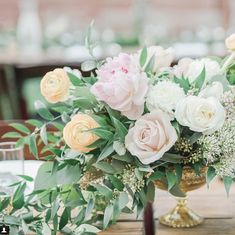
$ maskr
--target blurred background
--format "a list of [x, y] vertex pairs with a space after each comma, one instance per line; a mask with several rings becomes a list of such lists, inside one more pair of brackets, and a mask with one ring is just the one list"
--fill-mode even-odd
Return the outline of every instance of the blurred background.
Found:
[[94, 51], [95, 56], [100, 59], [115, 55], [121, 51], [132, 52], [144, 45], [152, 45], [159, 44], [165, 47], [172, 46], [176, 54], [176, 61], [183, 56], [190, 56], [194, 58], [209, 55], [225, 56], [227, 52], [224, 45], [224, 38], [235, 30], [235, 0], [199, 0], [195, 1], [181, 0], [0, 0], [0, 119], [24, 119], [34, 116], [34, 101], [41, 98], [39, 90], [40, 78], [48, 71], [58, 67], [70, 66], [78, 69], [83, 61], [89, 58], [89, 54], [84, 45], [84, 39], [89, 25], [94, 19], [94, 28], [92, 32], [92, 40], [98, 43]]

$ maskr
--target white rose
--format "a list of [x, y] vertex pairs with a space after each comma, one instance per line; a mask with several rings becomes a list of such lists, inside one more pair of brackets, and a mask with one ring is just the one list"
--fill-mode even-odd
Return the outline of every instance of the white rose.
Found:
[[198, 132], [202, 132], [205, 134], [210, 134], [221, 128], [225, 120], [226, 115], [224, 107], [220, 103], [215, 97], [204, 98], [196, 96], [188, 96], [177, 104], [175, 115], [178, 122], [183, 126], [187, 126], [193, 131]]
[[174, 57], [173, 53], [173, 49], [172, 48], [164, 49], [163, 47], [159, 46], [152, 46], [147, 48], [147, 58], [145, 66], [146, 66], [153, 55], [155, 58], [155, 62], [153, 68], [153, 72], [159, 72], [160, 69], [165, 67], [169, 67], [173, 61]]
[[162, 81], [151, 87], [148, 93], [146, 103], [149, 110], [152, 111], [160, 109], [165, 112], [169, 114], [172, 118], [173, 117], [174, 111], [178, 102], [185, 97], [185, 95], [184, 91], [179, 85], [174, 83], [170, 81]]
[[185, 58], [180, 59], [178, 62], [178, 64], [173, 67], [173, 71], [174, 75], [178, 77], [179, 78], [186, 74], [188, 70], [190, 65], [193, 61], [193, 59], [185, 57]]
[[199, 94], [199, 96], [204, 98], [213, 97], [217, 98], [219, 100], [222, 98], [223, 94], [223, 85], [219, 82], [213, 82], [212, 84], [207, 86], [202, 90], [201, 91]]
[[190, 83], [193, 83], [195, 81], [202, 71], [205, 66], [206, 77], [205, 80], [206, 82], [210, 81], [213, 76], [220, 74], [221, 70], [219, 63], [208, 58], [204, 58], [200, 60], [195, 60], [192, 62], [190, 64], [187, 71], [184, 74], [189, 80]]

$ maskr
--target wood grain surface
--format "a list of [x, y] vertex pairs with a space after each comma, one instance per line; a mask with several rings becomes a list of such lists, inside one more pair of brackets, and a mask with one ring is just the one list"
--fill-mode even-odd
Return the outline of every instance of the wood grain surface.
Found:
[[[157, 219], [159, 216], [164, 214], [174, 207], [175, 203], [174, 198], [164, 191], [156, 190], [156, 200], [154, 204], [155, 216], [156, 235], [235, 235], [235, 185], [232, 186], [229, 198], [226, 195], [222, 182], [218, 179], [211, 184], [209, 190], [206, 186], [193, 192], [189, 193], [188, 200], [189, 207], [199, 214], [205, 218], [204, 223], [198, 226], [193, 228], [179, 229], [173, 229], [159, 224]], [[106, 231], [99, 233], [99, 235], [140, 235], [144, 234], [143, 228], [143, 224], [142, 219], [136, 220], [134, 216], [122, 215], [121, 220]]]

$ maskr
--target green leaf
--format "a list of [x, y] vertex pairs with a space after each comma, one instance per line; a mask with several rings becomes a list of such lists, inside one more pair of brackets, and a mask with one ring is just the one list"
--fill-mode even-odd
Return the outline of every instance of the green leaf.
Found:
[[174, 172], [170, 171], [168, 171], [167, 170], [166, 175], [168, 186], [168, 192], [177, 182], [177, 178]]
[[223, 177], [223, 181], [226, 191], [228, 197], [229, 195], [230, 189], [233, 182], [233, 179], [231, 177], [225, 176]]
[[101, 127], [97, 127], [99, 128], [95, 128], [88, 130], [90, 131], [101, 138], [106, 140], [110, 140], [113, 136], [113, 133], [112, 132], [105, 129]]
[[68, 223], [69, 217], [69, 213], [67, 208], [65, 208], [61, 216], [59, 226], [59, 230], [62, 230]]
[[26, 187], [26, 183], [22, 183], [24, 184], [19, 185], [16, 190], [13, 196], [13, 200], [12, 204], [15, 209], [21, 209], [23, 206], [25, 202], [24, 201], [24, 196], [25, 198], [24, 194]]
[[98, 191], [103, 195], [109, 199], [113, 198], [112, 197], [112, 191], [106, 186], [105, 186], [98, 184], [92, 184], [97, 190]]
[[51, 219], [54, 219], [55, 215], [56, 216], [58, 209], [59, 211], [60, 206], [59, 201], [58, 202], [57, 200], [53, 202], [51, 209]]
[[147, 182], [159, 180], [164, 177], [165, 177], [165, 174], [163, 172], [159, 171], [156, 171], [149, 176], [151, 177], [149, 177]]
[[146, 194], [148, 202], [153, 202], [155, 197], [155, 186], [153, 182], [149, 182], [148, 186], [147, 187], [147, 196]]
[[127, 135], [128, 131], [126, 127], [117, 119], [114, 117], [112, 117], [112, 120], [116, 129], [116, 133], [117, 133], [121, 140], [124, 140], [126, 135]]
[[180, 87], [184, 89], [185, 93], [186, 91], [187, 93], [190, 88], [190, 84], [188, 80], [189, 79], [181, 78], [177, 78], [175, 75], [174, 80], [174, 82], [180, 85]]
[[145, 71], [146, 73], [151, 72], [152, 72], [153, 67], [155, 62], [155, 53], [154, 56], [153, 54], [145, 67]]
[[129, 200], [128, 194], [125, 192], [121, 192], [119, 196], [119, 200], [118, 198], [119, 202], [119, 207], [121, 210], [128, 204]]
[[120, 156], [121, 156], [125, 155], [126, 151], [126, 149], [124, 143], [119, 141], [114, 141], [113, 143], [113, 147], [116, 153]]
[[30, 134], [30, 130], [24, 125], [20, 123], [13, 123], [8, 125], [19, 131], [25, 134]]
[[108, 157], [114, 152], [113, 145], [108, 143], [103, 149], [98, 158], [97, 161], [98, 162]]
[[176, 174], [177, 178], [177, 181], [179, 184], [182, 178], [182, 175], [183, 169], [181, 165], [180, 164], [176, 164], [175, 167]]
[[173, 196], [178, 197], [186, 197], [186, 194], [182, 191], [181, 190], [178, 184], [177, 184], [173, 186], [169, 191]]
[[93, 165], [97, 168], [107, 173], [112, 174], [115, 172], [114, 168], [107, 162], [101, 161], [99, 162], [98, 162], [94, 164]]
[[112, 217], [113, 211], [113, 206], [114, 205], [110, 204], [105, 208], [103, 223], [104, 230], [106, 228], [107, 228], [108, 225]]
[[142, 68], [145, 64], [147, 59], [147, 50], [146, 45], [141, 51], [140, 57], [140, 61], [139, 61]]
[[103, 127], [104, 126], [108, 126], [108, 123], [106, 119], [108, 117], [100, 115], [99, 116], [94, 114], [91, 114], [91, 116], [99, 125]]
[[74, 107], [86, 110], [95, 108], [97, 106], [97, 102], [91, 101], [89, 98], [85, 97], [79, 97], [75, 100], [74, 101]]
[[29, 124], [38, 128], [39, 128], [44, 124], [40, 121], [35, 119], [30, 119], [24, 122], [28, 124]]
[[73, 184], [78, 182], [81, 176], [81, 169], [79, 165], [80, 164], [78, 164], [74, 166], [72, 165], [68, 165], [62, 169], [57, 171], [57, 184], [61, 185], [68, 184]]
[[52, 122], [51, 124], [57, 129], [60, 131], [63, 131], [64, 127], [64, 125], [60, 123], [56, 122]]
[[205, 67], [204, 65], [203, 69], [200, 74], [196, 79], [194, 83], [195, 88], [198, 88], [200, 90], [202, 87], [205, 81], [206, 76], [206, 72]]
[[18, 175], [19, 177], [29, 182], [33, 182], [33, 178], [29, 176], [25, 175]]
[[183, 157], [177, 154], [167, 153], [165, 153], [161, 159], [163, 161], [169, 162], [172, 163], [181, 163], [181, 161]]
[[209, 167], [207, 171], [206, 179], [208, 188], [210, 183], [212, 180], [213, 180], [216, 175], [216, 172], [214, 168], [213, 167]]
[[51, 107], [52, 110], [56, 112], [61, 114], [65, 112], [66, 113], [70, 113], [71, 112], [71, 108], [65, 105], [59, 105], [58, 107], [58, 105], [54, 107]]
[[18, 132], [7, 132], [9, 133], [5, 133], [1, 138], [18, 138], [16, 139], [21, 138], [22, 138], [22, 135]]
[[37, 111], [37, 112], [40, 116], [46, 120], [49, 120], [50, 121], [54, 119], [54, 117], [51, 113], [47, 108], [45, 104], [38, 100], [38, 101], [35, 102], [35, 107]]
[[35, 179], [34, 190], [36, 190], [49, 189], [57, 186], [56, 176], [54, 173], [53, 175], [51, 174], [53, 166], [53, 162], [44, 162], [40, 167], [37, 173], [37, 175]]
[[114, 187], [120, 191], [122, 191], [124, 189], [124, 185], [121, 180], [116, 177], [117, 176], [110, 175], [109, 178], [112, 183]]
[[88, 203], [86, 208], [85, 215], [85, 220], [89, 220], [92, 216], [92, 211], [95, 205], [94, 200], [91, 198]]
[[40, 130], [40, 136], [44, 144], [47, 145], [48, 143], [47, 134], [46, 125], [43, 125]]
[[74, 86], [80, 86], [84, 85], [84, 82], [78, 77], [73, 73], [69, 72], [67, 72], [67, 74], [71, 82]]
[[36, 136], [34, 135], [30, 135], [29, 140], [29, 149], [32, 154], [38, 159], [38, 150], [36, 142]]
[[192, 145], [197, 142], [200, 137], [202, 136], [202, 133], [198, 132], [196, 132], [190, 137], [189, 138], [189, 143]]
[[87, 234], [88, 235], [90, 233], [96, 234], [100, 232], [101, 230], [94, 226], [89, 224], [82, 224], [75, 230], [75, 234], [82, 234], [80, 235], [85, 234], [83, 235]]

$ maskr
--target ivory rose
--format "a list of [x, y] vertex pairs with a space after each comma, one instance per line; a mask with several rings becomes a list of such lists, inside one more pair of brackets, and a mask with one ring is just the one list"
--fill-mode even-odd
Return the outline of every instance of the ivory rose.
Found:
[[171, 124], [169, 116], [162, 111], [158, 110], [144, 115], [139, 119], [138, 119], [133, 127], [129, 129], [128, 133], [125, 138], [125, 143], [126, 147], [132, 155], [134, 155], [144, 164], [149, 164], [154, 162], [160, 159], [164, 154], [166, 152], [173, 146], [177, 139], [177, 134], [175, 128]]
[[63, 133], [63, 137], [67, 145], [73, 150], [75, 150], [84, 153], [91, 151], [93, 148], [86, 147], [88, 146], [95, 142], [99, 137], [90, 131], [91, 129], [99, 127], [99, 124], [90, 116], [86, 114], [77, 114], [72, 118], [70, 122], [68, 122], [64, 128]]
[[225, 41], [226, 46], [229, 50], [234, 51], [235, 51], [235, 34], [233, 34], [229, 36]]
[[193, 61], [193, 59], [185, 57], [186, 58], [183, 58], [179, 60], [177, 65], [173, 67], [173, 71], [174, 75], [178, 77], [179, 78], [186, 75], [184, 74], [187, 73], [188, 70], [190, 65]]
[[[158, 71], [162, 68], [169, 67], [173, 61], [174, 58], [173, 49], [171, 48], [164, 49], [163, 47], [159, 46], [151, 46], [147, 48], [147, 55], [146, 66], [147, 64], [153, 55], [155, 58], [153, 69], [153, 72], [160, 72]], [[139, 54], [140, 56], [140, 53]]]
[[144, 109], [144, 105], [145, 99], [148, 89], [148, 81], [147, 77], [145, 73], [141, 72], [138, 62], [134, 57], [127, 54], [121, 53], [119, 56], [112, 59], [111, 58], [107, 59], [106, 63], [97, 71], [98, 76], [98, 80], [91, 88], [91, 92], [95, 95], [97, 99], [105, 102], [112, 108], [119, 111], [124, 115], [130, 119], [135, 120], [142, 115]]
[[55, 103], [65, 101], [67, 100], [69, 95], [70, 81], [66, 73], [63, 69], [56, 69], [52, 71], [47, 73], [46, 74], [41, 81], [40, 85], [41, 93], [49, 103]]
[[224, 123], [226, 115], [224, 107], [220, 103], [215, 97], [206, 98], [194, 96], [188, 96], [182, 100], [178, 103], [176, 109], [175, 116], [178, 122], [183, 126], [187, 126], [193, 131], [198, 132], [202, 132], [205, 134], [210, 134], [221, 128]]
[[199, 97], [203, 97], [205, 98], [210, 97], [214, 97], [218, 99], [218, 100], [222, 99], [223, 93], [223, 85], [219, 82], [213, 82], [213, 83], [207, 86], [202, 90], [200, 91], [199, 96]]
[[212, 77], [221, 73], [221, 69], [219, 63], [215, 61], [208, 58], [204, 58], [199, 60], [198, 59], [191, 62], [187, 69], [184, 73], [185, 77], [187, 77], [188, 78], [190, 83], [193, 83], [198, 77], [201, 73], [204, 67], [205, 67], [205, 80], [206, 82], [210, 81]]

